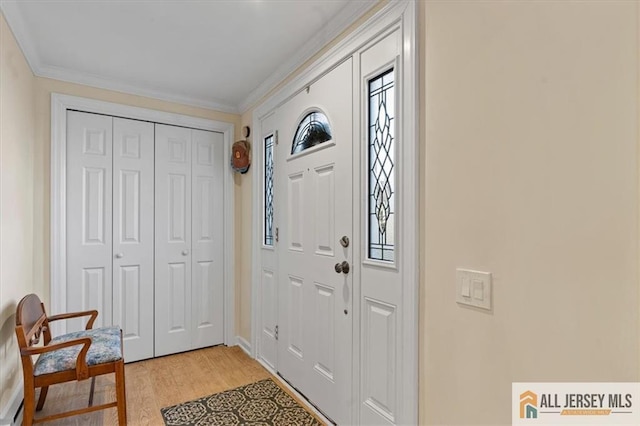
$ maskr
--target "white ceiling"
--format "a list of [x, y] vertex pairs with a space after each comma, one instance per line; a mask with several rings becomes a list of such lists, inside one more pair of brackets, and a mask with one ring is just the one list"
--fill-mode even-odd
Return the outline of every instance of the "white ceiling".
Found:
[[375, 0], [79, 0], [0, 0], [0, 6], [33, 71], [37, 75], [230, 112], [242, 112], [371, 7]]

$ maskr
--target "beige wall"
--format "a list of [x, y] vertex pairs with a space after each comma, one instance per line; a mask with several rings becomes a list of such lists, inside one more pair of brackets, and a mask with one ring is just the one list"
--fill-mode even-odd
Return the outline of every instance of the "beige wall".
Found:
[[[422, 88], [424, 124], [422, 198], [423, 225], [421, 262], [424, 270], [421, 301], [420, 406], [421, 422], [433, 425], [510, 425], [510, 394], [512, 381], [639, 381], [638, 257], [638, 2], [614, 2], [432, 1], [422, 8], [421, 22], [426, 31], [421, 48], [425, 84]], [[456, 266], [492, 271], [494, 280], [493, 312], [484, 314], [455, 304], [454, 278]]]
[[34, 186], [33, 167], [34, 145], [34, 77], [19, 48], [2, 14], [0, 14], [0, 413], [4, 412], [11, 394], [18, 386], [21, 375], [17, 346], [14, 335], [16, 305], [20, 299], [33, 288], [33, 272]]

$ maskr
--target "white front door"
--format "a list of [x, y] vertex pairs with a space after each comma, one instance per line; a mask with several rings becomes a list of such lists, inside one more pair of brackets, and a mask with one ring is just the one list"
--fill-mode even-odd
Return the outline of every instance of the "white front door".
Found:
[[[417, 424], [418, 227], [417, 138], [418, 107], [416, 100], [416, 1], [390, 2], [370, 20], [254, 110], [254, 127], [259, 140], [254, 142], [262, 170], [254, 174], [254, 242], [254, 255], [253, 287], [255, 332], [253, 336], [257, 360], [278, 372], [337, 424]], [[290, 150], [298, 122], [313, 109], [326, 113], [334, 137], [299, 153]], [[268, 236], [271, 199], [275, 199], [273, 244]], [[348, 274], [334, 272], [333, 266], [347, 260], [351, 267]], [[273, 164], [269, 162], [271, 136], [277, 139]], [[275, 171], [276, 189], [270, 193], [269, 180], [271, 166]], [[345, 249], [338, 243], [346, 235], [351, 242]]]
[[[346, 265], [353, 261], [353, 244], [343, 247], [340, 243], [342, 236], [352, 241], [352, 107], [352, 60], [348, 59], [308, 88], [295, 96], [278, 109], [275, 127], [278, 131], [278, 145], [276, 149], [276, 200], [278, 271], [278, 373], [338, 424], [351, 424], [352, 328], [352, 277]], [[316, 131], [311, 122], [303, 119], [313, 112], [323, 113], [327, 117], [332, 139], [296, 152], [293, 147], [298, 124], [309, 127], [309, 134]]]

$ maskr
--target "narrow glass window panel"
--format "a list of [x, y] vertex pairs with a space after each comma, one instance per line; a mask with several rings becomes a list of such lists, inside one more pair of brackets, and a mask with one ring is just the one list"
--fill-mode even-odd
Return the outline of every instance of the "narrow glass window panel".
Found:
[[274, 138], [272, 134], [264, 139], [264, 245], [273, 246], [273, 221], [274, 209], [273, 205], [274, 199], [274, 169], [273, 152]]
[[368, 170], [369, 174], [369, 179], [368, 189], [369, 193], [368, 226], [369, 241], [368, 256], [371, 259], [391, 262], [395, 260], [394, 250], [395, 246], [395, 195], [396, 189], [394, 163], [395, 165], [395, 107], [394, 70], [391, 69], [369, 81], [368, 87], [369, 111], [369, 132], [368, 136], [369, 158]]
[[319, 111], [315, 111], [306, 115], [299, 124], [294, 137], [292, 144], [291, 154], [295, 154], [301, 152], [318, 144], [331, 140], [332, 138], [330, 127], [326, 115]]

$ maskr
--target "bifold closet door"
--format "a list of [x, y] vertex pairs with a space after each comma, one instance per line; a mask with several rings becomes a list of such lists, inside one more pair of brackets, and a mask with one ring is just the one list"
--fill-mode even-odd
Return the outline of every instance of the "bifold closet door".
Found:
[[[67, 254], [67, 311], [77, 311], [95, 309], [100, 313], [93, 328], [114, 325], [122, 327], [124, 339], [124, 355], [127, 362], [153, 357], [153, 313], [154, 197], [154, 129], [152, 123], [81, 112], [70, 111], [67, 117]], [[83, 329], [86, 320], [72, 320], [67, 331]]]
[[154, 123], [118, 118], [113, 118], [113, 322], [121, 327], [123, 331], [125, 358], [127, 362], [154, 357], [154, 314], [153, 310], [154, 288]]
[[[94, 114], [70, 111], [67, 116], [66, 220], [66, 239], [67, 246], [66, 257], [67, 269], [66, 298], [66, 311], [71, 312], [95, 309], [100, 311], [93, 328], [112, 325], [112, 117]], [[67, 331], [75, 331], [84, 329], [87, 318], [66, 321]]]
[[155, 356], [161, 356], [191, 349], [191, 166], [191, 129], [156, 124], [156, 208], [155, 323]]
[[224, 196], [223, 192], [224, 150], [224, 139], [221, 133], [197, 130], [192, 130], [192, 196], [193, 200], [192, 221], [192, 246], [193, 250], [192, 265], [192, 349], [210, 346], [223, 343], [224, 298], [223, 277], [223, 204]]
[[217, 133], [156, 124], [156, 266], [155, 309], [155, 355], [159, 356], [223, 343], [223, 272], [222, 263], [223, 173], [224, 167], [222, 135]]

